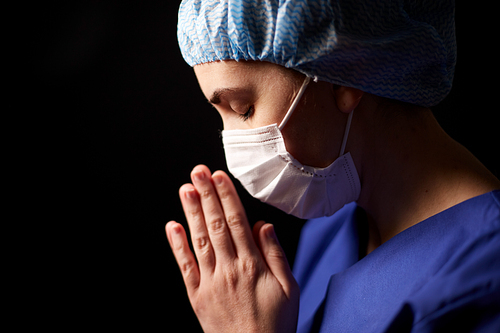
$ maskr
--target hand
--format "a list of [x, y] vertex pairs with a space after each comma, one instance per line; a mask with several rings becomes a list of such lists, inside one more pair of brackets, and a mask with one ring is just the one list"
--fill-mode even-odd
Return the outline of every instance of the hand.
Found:
[[166, 226], [167, 237], [182, 274], [191, 304], [205, 332], [296, 332], [299, 300], [299, 288], [291, 272], [284, 253], [277, 240], [272, 226], [261, 221], [255, 224], [252, 235], [243, 206], [229, 177], [223, 171], [218, 171], [211, 175], [207, 166], [199, 165], [192, 170], [191, 177], [194, 184], [185, 184], [178, 190], [190, 230], [193, 246], [197, 261], [190, 249], [184, 228], [178, 223], [171, 221]]

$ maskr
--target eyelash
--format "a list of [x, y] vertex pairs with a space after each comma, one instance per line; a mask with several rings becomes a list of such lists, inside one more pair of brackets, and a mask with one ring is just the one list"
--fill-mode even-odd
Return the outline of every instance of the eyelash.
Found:
[[248, 120], [252, 115], [254, 110], [254, 108], [255, 107], [251, 106], [246, 113], [242, 114], [239, 114], [239, 115], [243, 120], [244, 121]]

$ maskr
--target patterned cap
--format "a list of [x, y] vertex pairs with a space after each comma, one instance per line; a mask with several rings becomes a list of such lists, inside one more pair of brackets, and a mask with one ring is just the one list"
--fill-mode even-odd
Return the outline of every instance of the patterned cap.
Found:
[[180, 4], [178, 27], [178, 40], [183, 57], [189, 65], [194, 66], [198, 64], [222, 60], [253, 60], [266, 61], [297, 70], [312, 78], [344, 86], [354, 87], [369, 93], [427, 107], [438, 104], [450, 92], [456, 60], [456, 48], [453, 0], [232, 0], [185, 0]]

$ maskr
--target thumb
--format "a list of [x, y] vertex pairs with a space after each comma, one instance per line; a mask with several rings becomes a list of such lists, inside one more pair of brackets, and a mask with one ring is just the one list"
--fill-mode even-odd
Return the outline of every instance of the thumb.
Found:
[[260, 228], [259, 239], [263, 256], [271, 272], [278, 280], [289, 297], [290, 297], [296, 283], [283, 250], [279, 243], [274, 230], [274, 226], [271, 224], [266, 224]]

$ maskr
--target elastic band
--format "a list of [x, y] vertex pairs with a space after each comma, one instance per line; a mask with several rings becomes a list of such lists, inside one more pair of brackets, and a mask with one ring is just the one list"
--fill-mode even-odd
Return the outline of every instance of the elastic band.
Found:
[[310, 81], [310, 77], [306, 77], [297, 95], [284, 118], [281, 123], [278, 127], [281, 131], [284, 127], [288, 121], [306, 89], [307, 86]]
[[346, 145], [349, 132], [353, 114], [354, 110], [349, 113], [345, 131], [341, 148], [339, 156], [340, 156], [344, 155], [345, 147]]

